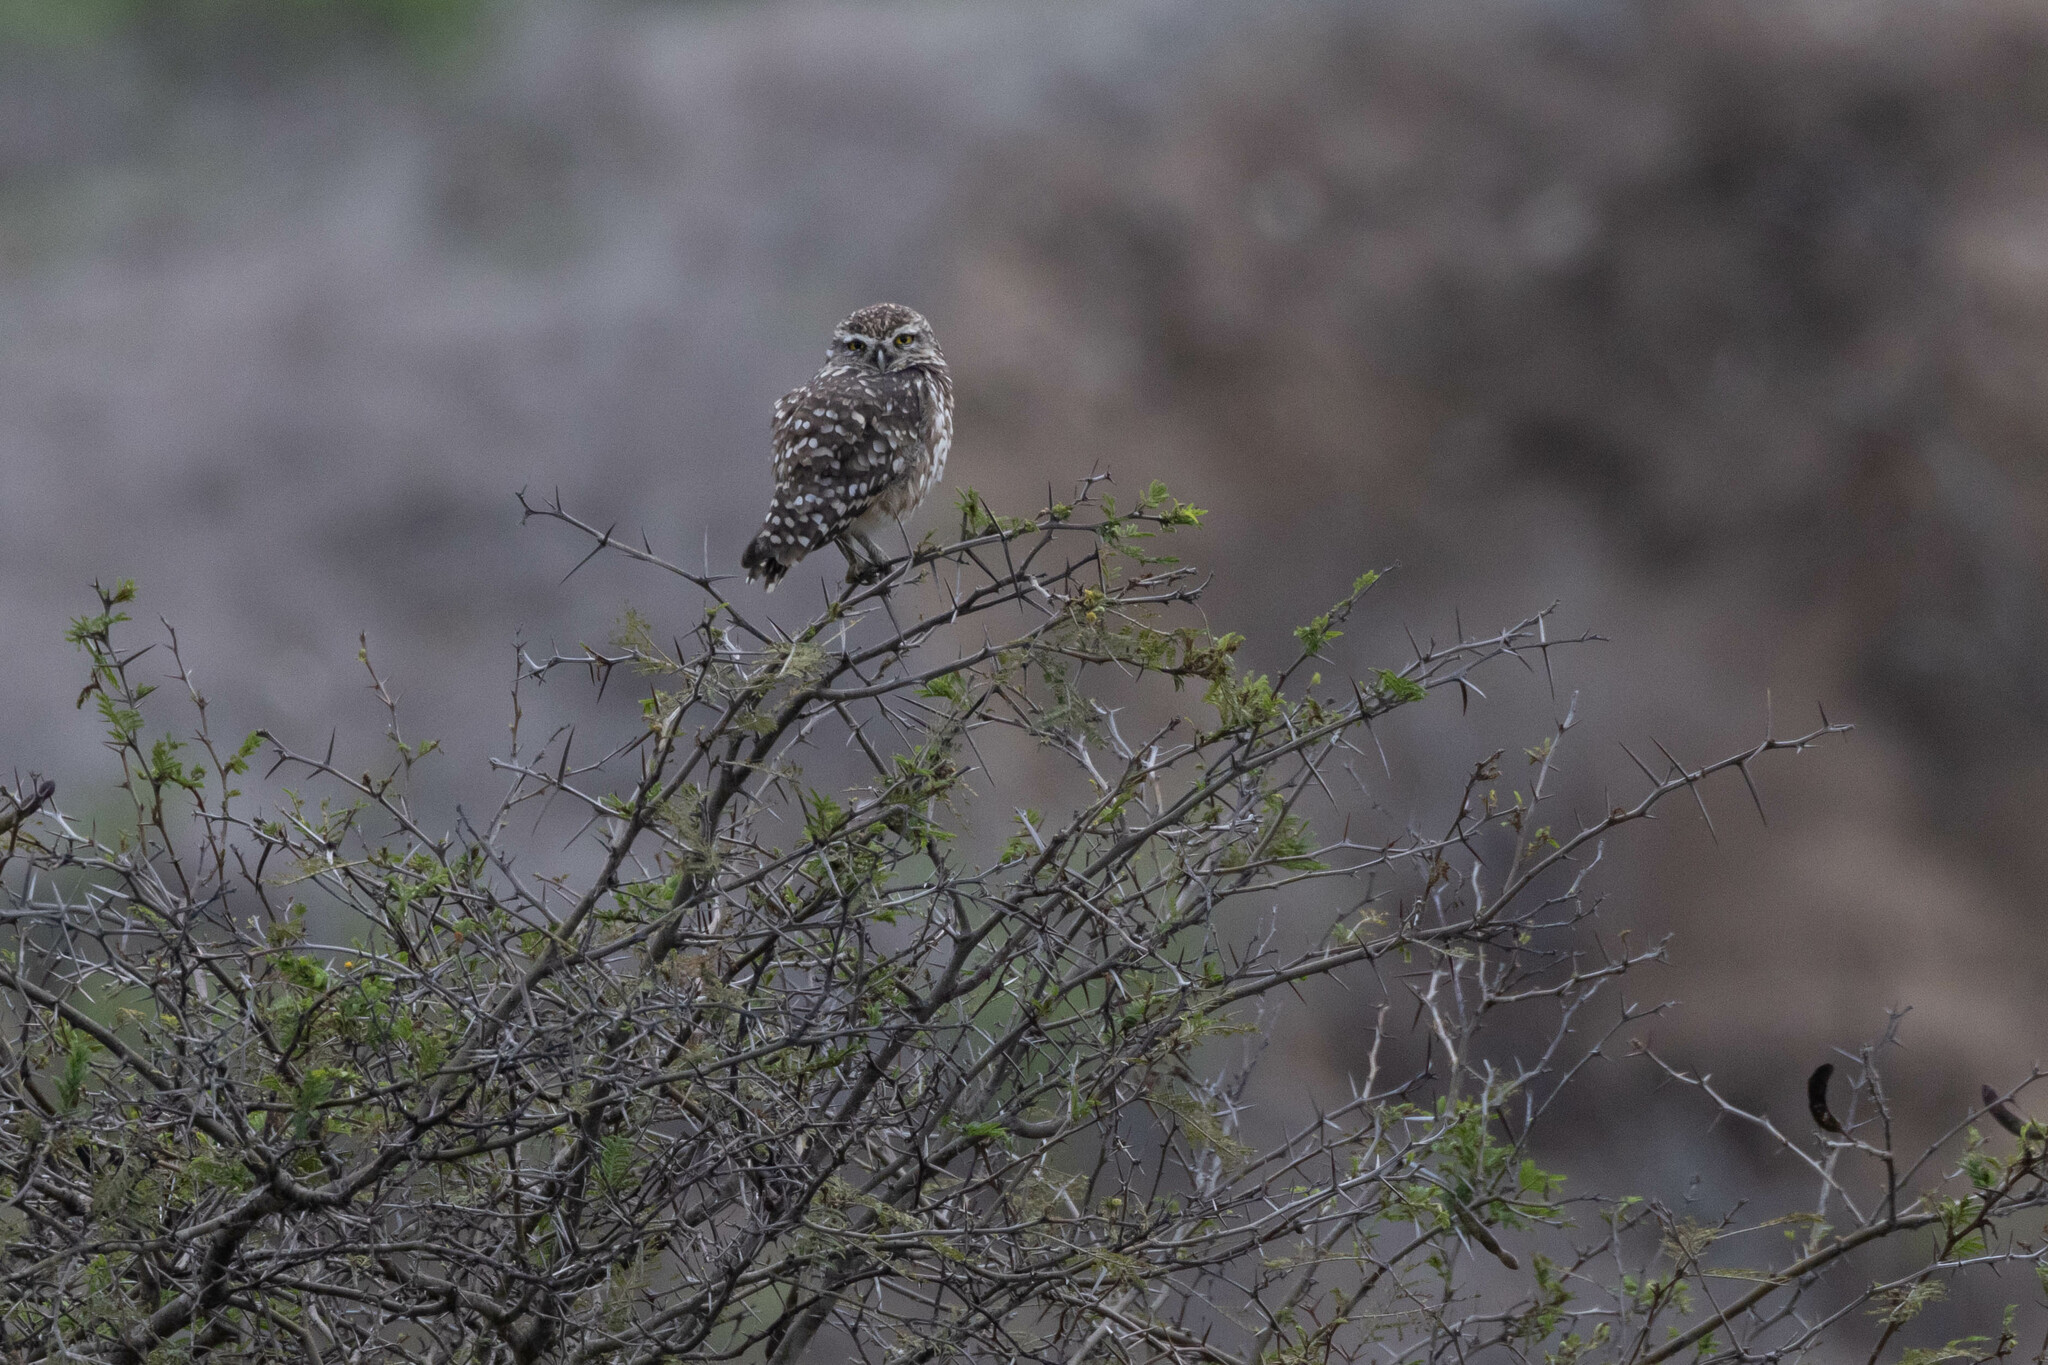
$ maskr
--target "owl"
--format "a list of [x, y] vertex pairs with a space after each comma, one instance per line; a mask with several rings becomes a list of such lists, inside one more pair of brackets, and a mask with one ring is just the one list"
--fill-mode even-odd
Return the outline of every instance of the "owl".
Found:
[[762, 579], [770, 591], [795, 563], [827, 543], [837, 543], [848, 560], [850, 580], [873, 577], [887, 557], [874, 538], [914, 511], [942, 475], [953, 432], [954, 395], [949, 369], [925, 318], [905, 306], [883, 303], [856, 310], [835, 332], [824, 367], [809, 382], [777, 401], [772, 424], [775, 491], [762, 528], [741, 556], [748, 579]]

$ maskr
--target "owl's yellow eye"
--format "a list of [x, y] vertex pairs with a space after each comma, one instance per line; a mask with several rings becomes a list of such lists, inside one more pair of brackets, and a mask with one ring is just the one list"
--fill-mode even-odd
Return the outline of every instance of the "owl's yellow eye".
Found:
[[866, 349], [866, 342], [858, 338], [850, 338], [845, 343], [848, 350], [853, 352], [858, 353]]
[[906, 332], [897, 335], [894, 339], [894, 344], [899, 347], [904, 347], [914, 344], [918, 335], [914, 332]]

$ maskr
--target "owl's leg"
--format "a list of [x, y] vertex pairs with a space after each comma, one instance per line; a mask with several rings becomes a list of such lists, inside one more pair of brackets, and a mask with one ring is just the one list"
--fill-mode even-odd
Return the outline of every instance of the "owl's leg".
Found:
[[865, 552], [873, 563], [880, 567], [885, 567], [893, 562], [892, 556], [882, 549], [869, 532], [863, 529], [856, 532]]
[[886, 566], [886, 557], [864, 531], [853, 529], [840, 538], [839, 544], [848, 562], [847, 583], [862, 584], [874, 582], [882, 576]]

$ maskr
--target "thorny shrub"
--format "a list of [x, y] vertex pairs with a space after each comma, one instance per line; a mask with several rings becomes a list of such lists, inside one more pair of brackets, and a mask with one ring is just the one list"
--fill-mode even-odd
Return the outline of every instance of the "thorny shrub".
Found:
[[[1361, 804], [1349, 756], [1372, 753], [1376, 720], [1449, 690], [1469, 702], [1482, 669], [1550, 662], [1544, 615], [1340, 678], [1327, 653], [1375, 578], [1296, 631], [1298, 657], [1276, 675], [1251, 674], [1194, 610], [1196, 575], [1156, 551], [1203, 515], [1155, 486], [1124, 508], [1094, 479], [1070, 503], [1012, 520], [965, 495], [958, 539], [926, 542], [792, 631], [741, 610], [720, 582], [613, 539], [554, 502], [525, 509], [696, 594], [671, 645], [633, 616], [610, 647], [519, 659], [515, 700], [559, 676], [631, 677], [644, 694], [627, 743], [579, 763], [566, 733], [513, 742], [493, 815], [436, 822], [407, 793], [424, 755], [391, 718], [389, 765], [361, 774], [263, 733], [222, 744], [172, 635], [138, 648], [122, 583], [72, 629], [126, 794], [119, 818], [77, 819], [33, 782], [0, 815], [5, 930], [0, 966], [0, 1357], [8, 1361], [795, 1361], [1153, 1362], [1778, 1359], [1874, 1337], [1883, 1351], [1957, 1273], [2035, 1255], [2007, 1225], [2045, 1200], [2034, 1131], [1994, 1094], [2020, 1151], [2000, 1157], [1972, 1131], [1914, 1161], [1896, 1154], [1868, 1055], [1840, 1120], [1816, 1077], [1813, 1132], [1781, 1138], [1820, 1178], [1818, 1209], [1700, 1227], [1651, 1202], [1571, 1192], [1529, 1144], [1560, 1091], [1642, 1011], [1620, 994], [1629, 971], [1661, 949], [1590, 931], [1586, 883], [1607, 834], [1675, 797], [1841, 730], [1827, 723], [1699, 767], [1644, 768], [1643, 794], [1582, 826], [1546, 819], [1570, 712], [1509, 771], [1492, 755], [1428, 833]], [[1348, 1098], [1254, 1142], [1242, 1101], [1279, 1004], [1321, 977], [1389, 1002]], [[1065, 774], [1039, 811], [991, 812], [999, 770], [1054, 763]], [[1858, 1247], [1918, 1234], [1916, 1270], [1878, 1285], [1855, 1279]], [[588, 818], [566, 852], [519, 834], [549, 802]], [[1504, 1067], [1477, 1043], [1506, 1014], [1533, 1044]], [[1926, 1359], [2006, 1354], [2009, 1334], [1918, 1349]], [[838, 751], [864, 778], [807, 782], [798, 760]], [[166, 731], [152, 690], [167, 671], [192, 710]], [[242, 793], [257, 762], [288, 784]]]

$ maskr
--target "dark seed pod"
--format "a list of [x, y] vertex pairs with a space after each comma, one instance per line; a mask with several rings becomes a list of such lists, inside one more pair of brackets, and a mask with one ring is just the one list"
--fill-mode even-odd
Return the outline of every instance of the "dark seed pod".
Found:
[[1829, 1108], [1827, 1090], [1834, 1068], [1832, 1063], [1823, 1063], [1809, 1076], [1807, 1084], [1807, 1095], [1810, 1114], [1817, 1125], [1826, 1132], [1841, 1134], [1844, 1130]]
[[1987, 1083], [1981, 1090], [1982, 1100], [1990, 1116], [2010, 1133], [2016, 1136], [2023, 1136], [2027, 1123], [2006, 1103], [2000, 1099], [1999, 1092]]

